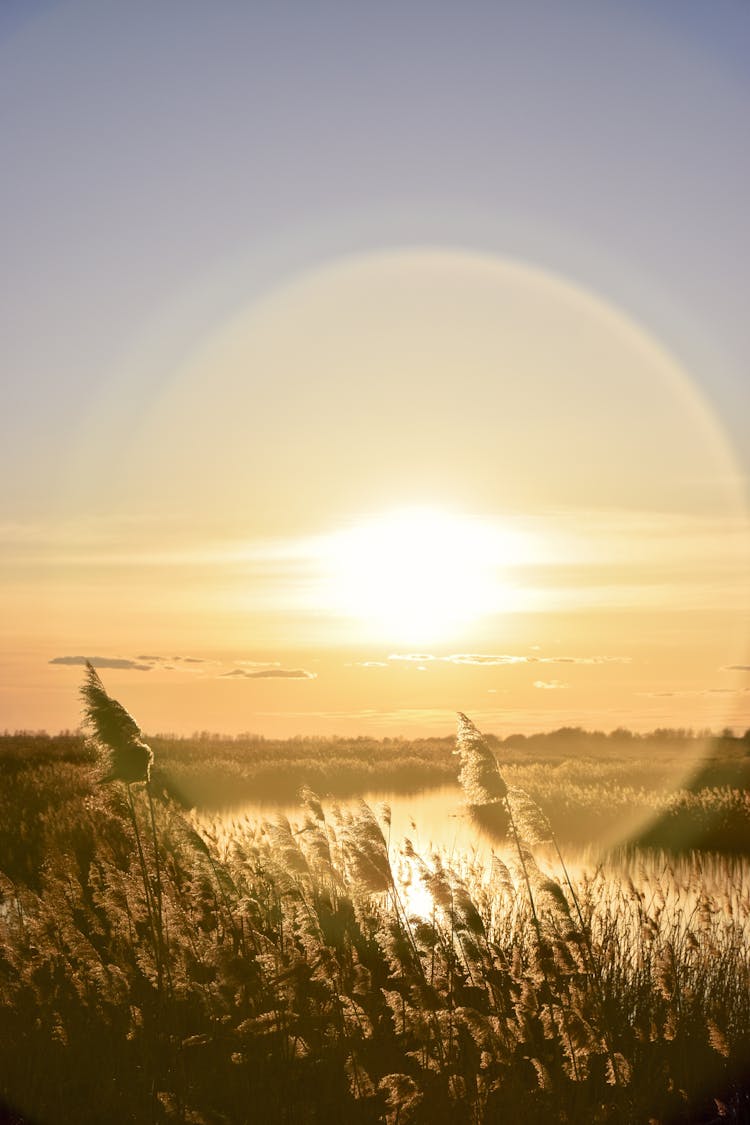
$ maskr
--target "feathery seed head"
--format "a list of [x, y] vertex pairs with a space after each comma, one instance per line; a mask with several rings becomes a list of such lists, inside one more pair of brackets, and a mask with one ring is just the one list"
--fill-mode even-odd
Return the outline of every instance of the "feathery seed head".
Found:
[[533, 847], [539, 845], [546, 845], [554, 842], [554, 834], [547, 816], [532, 798], [521, 788], [514, 786], [507, 791], [507, 800], [511, 808], [517, 831], [527, 844]]
[[305, 785], [299, 791], [299, 795], [302, 803], [318, 821], [325, 822], [325, 815], [320, 798], [309, 786]]
[[507, 787], [499, 771], [496, 759], [483, 736], [465, 714], [459, 712], [456, 751], [460, 761], [459, 780], [469, 805], [483, 805], [499, 803], [507, 794]]
[[389, 858], [387, 845], [381, 829], [371, 809], [364, 801], [360, 800], [358, 816], [345, 818], [342, 813], [342, 838], [347, 866], [355, 883], [368, 893], [379, 893], [389, 890], [393, 885], [393, 875]]
[[110, 770], [103, 782], [121, 780], [128, 784], [150, 780], [150, 772], [154, 756], [150, 747], [142, 741], [140, 728], [132, 717], [121, 704], [109, 696], [92, 664], [86, 662], [86, 679], [81, 689], [84, 721], [101, 749], [108, 755]]

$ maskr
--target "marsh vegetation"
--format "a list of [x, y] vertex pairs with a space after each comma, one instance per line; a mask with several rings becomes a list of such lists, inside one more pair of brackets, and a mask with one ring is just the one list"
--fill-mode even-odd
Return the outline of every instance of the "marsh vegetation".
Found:
[[[736, 835], [748, 813], [742, 747], [712, 766], [719, 784], [687, 789], [676, 798], [679, 817], [700, 821], [705, 809], [732, 822], [732, 846], [723, 853], [641, 849], [580, 865], [566, 831], [584, 805], [604, 822], [618, 802], [629, 805], [637, 794], [668, 812], [655, 763], [649, 784], [633, 781], [632, 758], [602, 757], [597, 768], [566, 758], [514, 760], [463, 718], [445, 777], [462, 785], [465, 815], [490, 842], [485, 854], [441, 849], [415, 826], [408, 838], [395, 831], [391, 809], [356, 800], [322, 802], [306, 782], [326, 756], [320, 744], [296, 773], [296, 808], [253, 817], [210, 807], [191, 811], [164, 787], [174, 769], [175, 744], [149, 739], [156, 757], [153, 775], [102, 782], [106, 747], [71, 739], [5, 746], [0, 891], [0, 1047], [6, 1119], [21, 1122], [185, 1122], [194, 1125], [252, 1122], [580, 1122], [703, 1122], [748, 1120], [747, 1061], [750, 1056], [750, 866]], [[349, 757], [354, 773], [373, 761], [372, 748]], [[419, 753], [443, 764], [443, 747], [420, 745]], [[288, 745], [288, 762], [306, 760], [304, 744]], [[222, 771], [217, 745], [200, 769]]]

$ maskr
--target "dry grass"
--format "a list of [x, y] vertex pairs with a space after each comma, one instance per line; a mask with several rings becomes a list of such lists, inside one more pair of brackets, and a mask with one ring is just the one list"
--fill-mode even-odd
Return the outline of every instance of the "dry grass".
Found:
[[15, 841], [0, 860], [0, 1038], [2, 1097], [27, 1120], [45, 1123], [85, 1122], [391, 1122], [649, 1122], [745, 1121], [749, 1110], [745, 1068], [750, 1054], [750, 897], [748, 861], [729, 857], [670, 859], [643, 852], [594, 871], [565, 874], [554, 848], [554, 832], [532, 790], [515, 775], [492, 781], [492, 763], [484, 756], [478, 780], [514, 827], [487, 865], [391, 840], [388, 810], [326, 811], [312, 792], [306, 792], [297, 817], [260, 822], [190, 818], [166, 795], [150, 800], [144, 784], [96, 785], [96, 767], [63, 759], [16, 772], [23, 784], [4, 795]]

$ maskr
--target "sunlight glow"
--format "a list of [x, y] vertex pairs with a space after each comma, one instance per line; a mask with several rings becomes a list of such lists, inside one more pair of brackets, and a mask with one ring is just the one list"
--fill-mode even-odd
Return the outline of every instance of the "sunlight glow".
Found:
[[491, 521], [430, 508], [411, 508], [391, 512], [327, 537], [322, 546], [325, 575], [323, 600], [335, 613], [357, 619], [370, 639], [420, 643], [448, 640], [485, 615], [517, 610], [521, 594], [507, 572], [529, 558], [530, 546], [527, 536], [495, 525]]

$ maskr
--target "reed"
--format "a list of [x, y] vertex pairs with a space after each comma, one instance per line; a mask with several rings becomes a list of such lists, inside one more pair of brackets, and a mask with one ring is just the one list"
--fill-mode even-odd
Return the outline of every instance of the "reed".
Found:
[[132, 763], [104, 785], [113, 768], [104, 726], [97, 733], [101, 764], [69, 761], [33, 766], [13, 797], [15, 836], [39, 862], [27, 868], [10, 848], [0, 858], [0, 928], [0, 1095], [19, 1121], [45, 1124], [283, 1122], [421, 1123], [532, 1122], [740, 1122], [747, 1119], [746, 1059], [750, 1056], [750, 895], [748, 863], [738, 858], [629, 853], [587, 872], [568, 865], [560, 878], [548, 871], [549, 827], [537, 802], [500, 768], [494, 781], [480, 733], [464, 725], [470, 747], [483, 758], [472, 776], [503, 814], [510, 835], [498, 835], [491, 862], [389, 840], [389, 814], [379, 817], [366, 805], [337, 813], [308, 790], [296, 815], [255, 820], [192, 816], [147, 785]]

